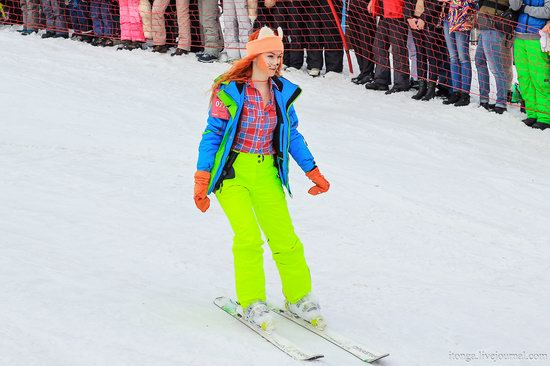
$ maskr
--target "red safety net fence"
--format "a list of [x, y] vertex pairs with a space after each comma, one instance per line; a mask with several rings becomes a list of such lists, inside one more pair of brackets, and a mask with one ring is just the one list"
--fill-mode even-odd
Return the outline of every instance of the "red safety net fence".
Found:
[[[250, 32], [264, 25], [283, 28], [285, 45], [285, 66], [299, 69], [305, 66], [315, 76], [315, 69], [341, 73], [345, 66], [359, 76], [359, 83], [369, 82], [369, 89], [386, 90], [392, 85], [391, 92], [410, 89], [410, 78], [419, 80], [420, 93], [415, 93], [414, 98], [428, 100], [435, 96], [434, 87], [438, 95], [451, 94], [448, 103], [461, 105], [470, 94], [479, 95], [480, 103], [488, 109], [501, 109], [511, 102], [522, 102], [517, 91], [521, 92], [529, 117], [550, 123], [549, 55], [541, 49], [538, 32], [542, 27], [529, 22], [518, 27], [517, 15], [510, 12], [503, 0], [397, 0], [114, 0], [1, 0], [4, 9], [0, 17], [3, 23], [24, 25], [23, 35], [44, 28], [57, 36], [68, 36], [93, 42], [97, 45], [111, 46], [120, 40], [130, 42], [148, 42], [161, 52], [173, 46], [185, 51], [203, 51], [229, 61], [243, 57], [245, 45]], [[522, 34], [517, 38], [516, 28], [520, 28]]]

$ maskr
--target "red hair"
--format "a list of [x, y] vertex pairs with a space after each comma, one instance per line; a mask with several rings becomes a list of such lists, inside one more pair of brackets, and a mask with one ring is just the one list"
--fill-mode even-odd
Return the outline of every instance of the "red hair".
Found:
[[[214, 82], [212, 88], [212, 92], [211, 99], [214, 97], [222, 83], [234, 81], [243, 83], [249, 81], [252, 75], [252, 64], [254, 60], [257, 56], [251, 57], [247, 56], [235, 62], [229, 70], [218, 77]], [[248, 41], [252, 41], [258, 38], [260, 30], [257, 30], [251, 34]], [[280, 77], [280, 66], [277, 70], [276, 75]]]

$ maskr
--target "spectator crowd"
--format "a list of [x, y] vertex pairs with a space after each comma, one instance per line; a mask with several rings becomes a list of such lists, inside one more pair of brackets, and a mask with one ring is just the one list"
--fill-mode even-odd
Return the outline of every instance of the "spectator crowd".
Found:
[[[527, 116], [523, 121], [527, 126], [543, 130], [550, 127], [550, 0], [221, 0], [0, 0], [0, 23], [21, 24], [20, 35], [25, 36], [40, 32], [41, 38], [69, 38], [98, 46], [129, 50], [152, 48], [152, 52], [179, 56], [193, 52], [201, 63], [232, 62], [245, 56], [245, 45], [252, 30], [264, 25], [283, 28], [285, 46], [284, 63], [287, 70], [300, 70], [305, 66], [310, 77], [320, 76], [322, 71], [342, 73], [347, 48], [353, 49], [360, 72], [351, 81], [368, 89], [391, 94], [413, 90], [412, 99], [422, 101], [443, 98], [443, 104], [456, 107], [469, 106], [474, 71], [479, 85], [479, 106], [493, 113], [504, 114], [510, 102], [521, 100]], [[474, 40], [477, 45], [472, 62], [470, 48]], [[496, 98], [491, 97], [491, 84], [495, 87]], [[518, 82], [514, 85], [514, 66]]]

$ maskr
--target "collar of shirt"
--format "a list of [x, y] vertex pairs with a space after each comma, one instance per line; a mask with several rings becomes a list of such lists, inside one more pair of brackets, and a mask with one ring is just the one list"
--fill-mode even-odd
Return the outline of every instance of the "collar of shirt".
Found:
[[270, 78], [269, 80], [270, 84], [270, 99], [269, 99], [266, 104], [261, 97], [259, 90], [255, 87], [254, 83], [251, 79], [245, 83], [246, 89], [246, 95], [247, 97], [253, 95], [258, 96], [259, 98], [263, 103], [262, 102], [265, 111], [273, 107], [274, 103], [274, 96], [273, 89], [275, 89], [279, 90], [279, 88], [277, 84]]

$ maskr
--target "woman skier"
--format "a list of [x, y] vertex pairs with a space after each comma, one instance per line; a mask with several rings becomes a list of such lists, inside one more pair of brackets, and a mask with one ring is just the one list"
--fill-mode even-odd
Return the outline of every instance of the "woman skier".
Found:
[[308, 192], [313, 195], [327, 192], [330, 185], [320, 172], [304, 139], [297, 129], [298, 119], [293, 104], [301, 92], [299, 87], [280, 76], [284, 49], [281, 28], [276, 33], [266, 26], [252, 34], [246, 46], [247, 56], [236, 62], [231, 69], [216, 79], [213, 86], [207, 126], [202, 136], [199, 148], [199, 156], [195, 175], [194, 202], [203, 213], [209, 208], [210, 202], [207, 195], [214, 192], [234, 231], [233, 250], [237, 297], [246, 320], [268, 332], [274, 329], [273, 319], [266, 303], [261, 230], [265, 235], [280, 274], [287, 310], [321, 329], [325, 327], [318, 302], [312, 294], [310, 272], [305, 260], [303, 245], [295, 233], [288, 210], [283, 186], [290, 192], [288, 180], [289, 153], [315, 185]]

